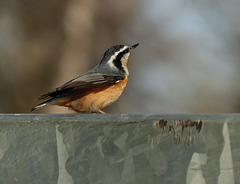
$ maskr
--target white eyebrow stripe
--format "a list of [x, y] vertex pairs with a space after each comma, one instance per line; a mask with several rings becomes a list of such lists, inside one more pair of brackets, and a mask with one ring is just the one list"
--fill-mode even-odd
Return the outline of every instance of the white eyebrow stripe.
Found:
[[111, 57], [107, 63], [111, 68], [117, 68], [113, 63], [114, 59], [116, 59], [116, 57], [119, 53], [128, 48], [129, 47], [125, 46], [123, 48], [116, 52], [115, 53], [115, 54], [111, 56]]

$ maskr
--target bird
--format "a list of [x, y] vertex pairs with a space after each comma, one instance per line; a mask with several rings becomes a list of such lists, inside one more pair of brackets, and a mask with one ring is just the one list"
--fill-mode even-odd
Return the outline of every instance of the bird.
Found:
[[106, 50], [100, 62], [96, 67], [85, 73], [67, 82], [61, 86], [52, 91], [42, 95], [37, 100], [44, 100], [43, 102], [37, 105], [30, 110], [33, 111], [38, 109], [47, 105], [54, 105], [63, 106], [75, 111], [79, 113], [95, 113], [106, 114], [102, 109], [110, 105], [116, 101], [120, 96], [125, 88], [127, 84], [129, 73], [128, 69], [127, 64], [131, 51], [137, 47], [140, 44], [138, 43], [131, 46], [123, 45], [115, 45]]

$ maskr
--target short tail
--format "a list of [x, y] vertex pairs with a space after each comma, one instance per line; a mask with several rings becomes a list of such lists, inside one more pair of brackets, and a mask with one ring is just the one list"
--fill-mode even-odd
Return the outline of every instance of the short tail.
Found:
[[68, 93], [72, 94], [72, 89], [56, 89], [56, 90], [42, 95], [37, 99], [40, 100], [45, 100], [45, 101], [37, 105], [31, 109], [31, 112], [45, 106], [49, 104], [54, 105], [59, 105], [66, 106], [65, 104], [69, 103], [70, 102], [72, 98], [68, 97], [69, 96]]
[[52, 100], [53, 99], [49, 99], [49, 100], [43, 102], [36, 106], [32, 108], [31, 107], [31, 112], [45, 106], [49, 104]]
[[31, 107], [31, 112], [38, 109], [47, 105], [47, 103], [42, 103], [38, 105], [32, 108]]

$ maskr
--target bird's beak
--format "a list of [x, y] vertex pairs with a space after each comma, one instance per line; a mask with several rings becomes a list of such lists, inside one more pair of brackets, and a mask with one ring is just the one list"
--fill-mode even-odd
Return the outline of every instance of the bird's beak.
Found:
[[136, 48], [139, 44], [138, 42], [137, 44], [130, 46], [130, 48], [131, 50]]

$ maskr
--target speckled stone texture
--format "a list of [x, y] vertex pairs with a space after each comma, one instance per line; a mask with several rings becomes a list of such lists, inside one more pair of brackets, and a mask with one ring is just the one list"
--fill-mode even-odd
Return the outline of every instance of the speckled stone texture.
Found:
[[[240, 114], [234, 114], [135, 114], [131, 115], [125, 114], [116, 115], [80, 114], [0, 114], [0, 183], [13, 184], [17, 183], [26, 184], [104, 184], [160, 183], [216, 183], [239, 183], [240, 159], [240, 143], [239, 139], [240, 123]], [[201, 121], [201, 127], [198, 126]]]

